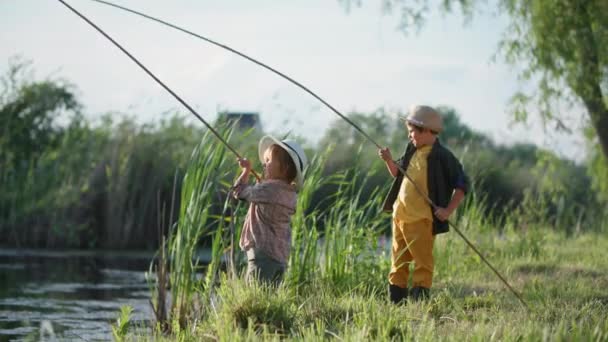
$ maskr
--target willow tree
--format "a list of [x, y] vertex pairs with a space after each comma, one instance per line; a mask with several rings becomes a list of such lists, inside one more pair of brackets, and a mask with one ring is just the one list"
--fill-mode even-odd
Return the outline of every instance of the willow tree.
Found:
[[[594, 129], [604, 155], [608, 157], [608, 98], [606, 94], [608, 83], [608, 1], [602, 0], [502, 0], [501, 4], [509, 14], [512, 20], [501, 46], [508, 61], [512, 63], [521, 62], [526, 66], [522, 75], [526, 79], [537, 78], [539, 83], [537, 96], [541, 117], [551, 120], [559, 120], [561, 115], [558, 106], [561, 100], [570, 103], [581, 103], [586, 109], [590, 124]], [[514, 97], [516, 106], [521, 109], [535, 97], [521, 93]], [[515, 113], [523, 113], [522, 109]]]
[[[521, 68], [520, 77], [524, 80], [538, 83], [528, 92], [520, 91], [512, 97], [512, 111], [515, 119], [525, 121], [530, 108], [535, 108], [545, 124], [553, 122], [558, 129], [569, 129], [562, 123], [567, 111], [575, 111], [579, 108], [584, 108], [584, 114], [595, 133], [594, 142], [605, 156], [604, 160], [608, 160], [608, 61], [608, 0], [495, 0], [492, 5], [497, 6], [500, 12], [506, 14], [510, 20], [500, 43], [500, 52], [508, 62]], [[401, 29], [421, 28], [430, 9], [435, 3], [443, 10], [448, 12], [461, 10], [466, 18], [473, 19], [476, 7], [487, 5], [487, 1], [475, 0], [443, 0], [439, 1], [421, 0], [381, 0], [386, 11], [401, 13]], [[364, 0], [341, 0], [348, 6], [361, 4]]]

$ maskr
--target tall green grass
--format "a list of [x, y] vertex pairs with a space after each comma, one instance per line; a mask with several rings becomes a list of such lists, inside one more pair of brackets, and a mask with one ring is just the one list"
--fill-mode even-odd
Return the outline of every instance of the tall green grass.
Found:
[[309, 211], [312, 201], [313, 195], [320, 185], [328, 181], [327, 179], [323, 179], [322, 173], [324, 164], [331, 152], [331, 148], [321, 154], [313, 156], [310, 161], [304, 176], [304, 183], [298, 194], [298, 200], [295, 214], [292, 219], [291, 229], [292, 239], [292, 246], [286, 279], [288, 283], [296, 287], [309, 281], [316, 268], [309, 267], [315, 260], [317, 254], [319, 234], [316, 217], [319, 213], [319, 209], [315, 208]]
[[[228, 165], [234, 167], [234, 163], [229, 164], [225, 149], [217, 143], [211, 133], [207, 132], [191, 156], [184, 178], [181, 191], [181, 203], [178, 222], [175, 230], [170, 233], [168, 251], [170, 266], [170, 279], [172, 299], [171, 316], [178, 320], [181, 326], [185, 326], [188, 318], [200, 316], [208, 296], [196, 296], [206, 294], [213, 283], [215, 274], [218, 268], [223, 250], [222, 245], [222, 237], [224, 233], [221, 229], [217, 229], [213, 233], [213, 204], [217, 198], [226, 195], [227, 189], [221, 187], [222, 180], [228, 172]], [[204, 268], [199, 263], [196, 252], [199, 244], [204, 236], [214, 234], [212, 248], [212, 260], [206, 267], [207, 275], [204, 282], [197, 278]]]

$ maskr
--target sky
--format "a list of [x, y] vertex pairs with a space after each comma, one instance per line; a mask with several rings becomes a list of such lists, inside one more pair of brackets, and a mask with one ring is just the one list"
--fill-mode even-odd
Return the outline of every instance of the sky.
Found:
[[[404, 34], [398, 30], [398, 13], [382, 14], [380, 0], [363, 1], [363, 7], [347, 11], [339, 0], [215, 0], [114, 0], [119, 4], [136, 9], [168, 21], [237, 49], [283, 72], [311, 89], [343, 113], [351, 111], [371, 112], [382, 107], [391, 112], [404, 112], [413, 104], [445, 105], [455, 108], [464, 123], [503, 144], [531, 142], [565, 157], [581, 160], [584, 150], [581, 135], [545, 134], [537, 119], [529, 125], [512, 125], [508, 110], [508, 99], [518, 90], [517, 71], [500, 60], [492, 61], [508, 19], [492, 12], [487, 8], [466, 25], [458, 14], [444, 14], [432, 10], [424, 27], [417, 33]], [[337, 116], [311, 96], [287, 81], [232, 53], [161, 25], [87, 0], [66, 0], [112, 36], [187, 102], [210, 123], [220, 110], [260, 112], [263, 126], [267, 132], [283, 133], [290, 131], [315, 143]], [[76, 86], [87, 115], [93, 120], [108, 112], [122, 112], [131, 114], [141, 121], [157, 120], [172, 110], [188, 111], [99, 33], [55, 0], [0, 0], [0, 71], [5, 71], [10, 57], [18, 55], [32, 62], [37, 78], [53, 77], [65, 79]]]

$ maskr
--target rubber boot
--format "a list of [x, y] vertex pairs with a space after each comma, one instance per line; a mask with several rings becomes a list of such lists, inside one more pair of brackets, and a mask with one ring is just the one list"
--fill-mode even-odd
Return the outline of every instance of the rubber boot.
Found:
[[402, 288], [398, 286], [391, 284], [389, 284], [389, 298], [391, 302], [395, 304], [399, 304], [406, 300], [408, 296], [408, 288]]
[[414, 287], [411, 292], [411, 298], [415, 301], [424, 301], [429, 299], [430, 297], [430, 290], [429, 288], [419, 287]]

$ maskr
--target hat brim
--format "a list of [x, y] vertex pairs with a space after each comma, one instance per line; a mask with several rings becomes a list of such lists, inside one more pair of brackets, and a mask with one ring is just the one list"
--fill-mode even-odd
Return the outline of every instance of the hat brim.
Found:
[[443, 128], [439, 128], [439, 129], [431, 127], [428, 126], [423, 123], [422, 122], [409, 117], [399, 116], [399, 119], [403, 121], [406, 124], [410, 124], [414, 126], [425, 128], [436, 132], [440, 132], [444, 129]]
[[260, 161], [264, 164], [264, 154], [267, 149], [272, 145], [278, 145], [286, 151], [290, 156], [292, 160], [296, 166], [297, 173], [294, 181], [298, 189], [302, 187], [303, 183], [303, 171], [301, 167], [298, 167], [298, 164], [301, 164], [300, 159], [296, 152], [291, 148], [281, 141], [269, 135], [268, 135], [261, 138], [258, 147], [258, 152]]
[[426, 125], [420, 121], [414, 119], [408, 116], [399, 116], [399, 119], [405, 122], [405, 123], [409, 123], [416, 126], [421, 127], [425, 127], [426, 129]]

